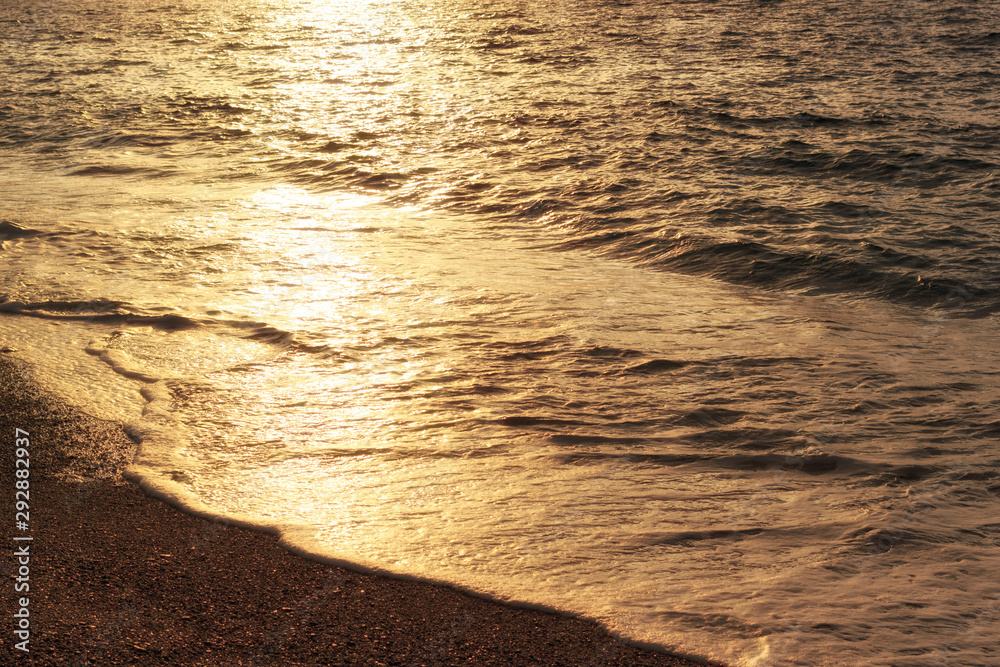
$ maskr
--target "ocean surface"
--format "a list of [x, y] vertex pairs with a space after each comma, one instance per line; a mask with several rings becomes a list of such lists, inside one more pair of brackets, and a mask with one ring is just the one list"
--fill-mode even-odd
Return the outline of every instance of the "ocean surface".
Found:
[[799, 665], [1000, 666], [1000, 2], [935, 2], [498, 0], [126, 0], [118, 2], [3, 0], [0, 14], [0, 342], [31, 363], [49, 389], [95, 416], [119, 420], [140, 444], [131, 478], [183, 507], [280, 531], [288, 548], [338, 562], [452, 583], [502, 600], [537, 604], [591, 617], [630, 641], [741, 667]]

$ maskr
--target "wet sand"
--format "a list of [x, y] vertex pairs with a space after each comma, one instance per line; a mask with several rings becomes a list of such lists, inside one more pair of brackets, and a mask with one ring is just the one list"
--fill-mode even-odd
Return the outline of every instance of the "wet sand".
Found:
[[[31, 369], [0, 353], [0, 457], [9, 489], [1, 494], [7, 545], [15, 535], [30, 535], [30, 654], [14, 650], [11, 625], [0, 634], [2, 664], [71, 665], [547, 665], [695, 666], [699, 663], [623, 645], [594, 623], [547, 612], [511, 607], [441, 586], [367, 574], [315, 563], [284, 551], [272, 536], [193, 517], [148, 496], [121, 476], [135, 448], [119, 425], [81, 414], [47, 395], [31, 380]], [[30, 432], [30, 531], [13, 528], [14, 428]], [[8, 584], [0, 609], [10, 624], [17, 595]], [[7, 576], [16, 574], [11, 556], [4, 563]]]

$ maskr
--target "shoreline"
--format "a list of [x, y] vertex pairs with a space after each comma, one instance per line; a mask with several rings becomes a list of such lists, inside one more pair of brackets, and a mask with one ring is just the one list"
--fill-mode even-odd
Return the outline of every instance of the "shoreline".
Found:
[[[31, 367], [0, 354], [0, 428], [5, 479], [14, 480], [14, 428], [30, 432], [31, 501], [30, 654], [15, 649], [11, 628], [0, 635], [9, 664], [53, 665], [126, 664], [155, 665], [597, 665], [694, 667], [702, 663], [628, 645], [591, 621], [492, 600], [443, 585], [362, 572], [312, 561], [283, 549], [273, 535], [192, 516], [147, 494], [122, 476], [136, 449], [119, 425], [90, 417], [45, 394], [31, 379]], [[4, 617], [12, 620], [16, 595], [10, 586], [3, 600]], [[13, 482], [2, 503], [10, 518], [14, 515]]]

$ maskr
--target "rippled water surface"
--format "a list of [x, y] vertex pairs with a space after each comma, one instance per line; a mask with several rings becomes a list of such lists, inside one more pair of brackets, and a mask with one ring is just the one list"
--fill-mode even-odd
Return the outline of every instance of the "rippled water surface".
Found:
[[290, 548], [369, 567], [450, 582], [504, 599], [539, 603], [593, 617], [628, 639], [734, 665], [1000, 665], [1000, 451], [1000, 351], [996, 329], [1000, 298], [1000, 3], [803, 3], [266, 1], [152, 2], [27, 2], [0, 6], [0, 334], [58, 392], [95, 414], [121, 420], [141, 445], [134, 478], [186, 507], [279, 528]]

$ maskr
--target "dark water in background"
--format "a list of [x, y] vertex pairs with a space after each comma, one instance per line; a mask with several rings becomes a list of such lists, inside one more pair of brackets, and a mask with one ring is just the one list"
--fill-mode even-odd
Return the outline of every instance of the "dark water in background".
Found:
[[843, 292], [977, 312], [996, 310], [997, 119], [999, 38], [995, 3], [827, 3], [581, 3], [573, 5], [375, 3], [351, 14], [335, 3], [294, 21], [295, 4], [279, 9], [263, 4], [124, 6], [110, 14], [99, 4], [76, 11], [36, 2], [5, 20], [8, 78], [3, 95], [6, 146], [31, 145], [48, 160], [63, 159], [68, 173], [175, 177], [177, 164], [106, 164], [103, 158], [131, 148], [148, 156], [240, 157], [243, 169], [227, 161], [200, 175], [205, 179], [279, 178], [322, 189], [353, 188], [384, 193], [388, 200], [473, 212], [493, 219], [517, 216], [572, 229], [570, 245], [621, 255], [656, 267], [774, 288]]
[[1000, 288], [1000, 17], [1000, 3], [272, 2], [25, 3], [0, 7], [0, 236], [3, 240], [3, 335], [44, 368], [59, 392], [129, 423], [145, 447], [136, 475], [180, 503], [281, 525], [299, 548], [586, 613], [631, 638], [737, 664], [999, 665], [997, 572], [1000, 406], [996, 325]]

